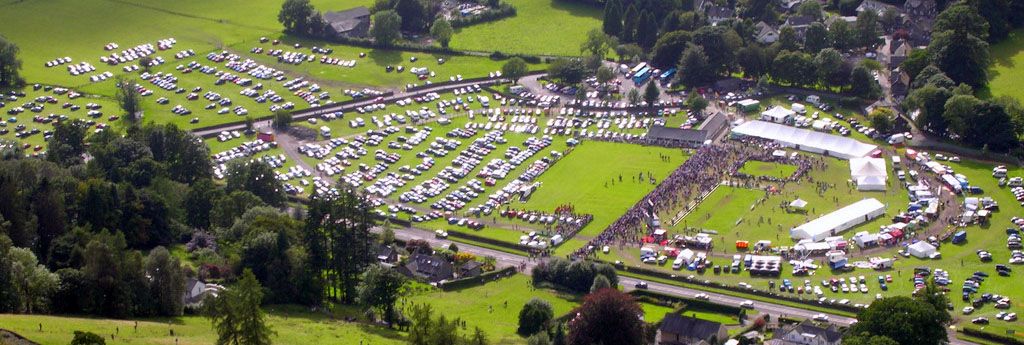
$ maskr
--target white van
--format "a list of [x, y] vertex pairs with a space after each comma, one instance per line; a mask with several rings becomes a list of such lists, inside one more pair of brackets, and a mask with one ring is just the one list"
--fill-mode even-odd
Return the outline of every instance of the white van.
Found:
[[684, 263], [684, 261], [682, 257], [680, 256], [673, 261], [672, 269], [676, 270], [680, 270], [682, 267]]

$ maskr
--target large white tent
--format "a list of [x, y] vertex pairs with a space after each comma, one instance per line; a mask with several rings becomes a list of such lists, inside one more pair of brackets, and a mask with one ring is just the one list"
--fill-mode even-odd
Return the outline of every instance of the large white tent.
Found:
[[761, 112], [761, 120], [769, 121], [777, 123], [781, 123], [785, 122], [797, 114], [793, 111], [780, 106], [776, 106]]
[[883, 214], [886, 206], [876, 199], [870, 198], [859, 201], [804, 224], [790, 230], [791, 237], [795, 239], [809, 239], [816, 242], [837, 234], [845, 230], [870, 220]]
[[810, 152], [829, 155], [845, 159], [858, 158], [867, 156], [873, 151], [877, 149], [876, 145], [863, 143], [850, 138], [808, 130], [801, 129], [789, 126], [762, 121], [750, 121], [733, 128], [733, 135], [758, 137], [775, 141], [782, 145]]
[[923, 241], [920, 241], [915, 243], [908, 246], [908, 252], [912, 255], [918, 258], [927, 258], [936, 252], [936, 247], [927, 242]]
[[851, 178], [856, 182], [858, 190], [865, 191], [872, 191], [885, 190], [887, 175], [885, 164], [885, 160], [881, 158], [873, 158], [868, 157], [864, 158], [854, 158], [850, 160]]

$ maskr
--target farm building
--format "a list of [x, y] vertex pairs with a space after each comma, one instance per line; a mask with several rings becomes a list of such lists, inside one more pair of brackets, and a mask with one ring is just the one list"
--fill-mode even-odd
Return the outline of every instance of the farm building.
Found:
[[683, 129], [660, 126], [655, 126], [651, 127], [646, 135], [645, 139], [649, 144], [666, 146], [670, 147], [687, 146], [698, 146], [703, 144], [707, 141], [715, 138], [724, 133], [728, 126], [728, 121], [724, 113], [719, 112], [710, 116], [696, 129]]
[[810, 239], [814, 241], [820, 241], [830, 236], [834, 236], [843, 231], [882, 215], [885, 210], [885, 205], [876, 199], [870, 198], [859, 201], [792, 229], [791, 230], [791, 237], [795, 239]]
[[772, 140], [784, 146], [796, 148], [800, 150], [848, 159], [864, 157], [877, 149], [876, 145], [866, 144], [850, 138], [818, 132], [762, 121], [749, 121], [734, 128], [732, 134], [737, 137], [752, 136]]
[[885, 160], [881, 158], [855, 158], [850, 160], [851, 179], [856, 182], [858, 190], [865, 191], [872, 191], [885, 190], [887, 177], [885, 164]]
[[323, 20], [327, 23], [330, 30], [333, 31], [333, 35], [337, 37], [367, 37], [370, 26], [370, 12], [368, 8], [360, 6], [343, 11], [327, 12], [323, 14]]

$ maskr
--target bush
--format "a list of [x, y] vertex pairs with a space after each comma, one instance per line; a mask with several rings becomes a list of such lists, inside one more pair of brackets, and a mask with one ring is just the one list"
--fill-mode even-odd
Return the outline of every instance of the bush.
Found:
[[609, 265], [597, 263], [590, 261], [575, 261], [571, 262], [560, 258], [554, 258], [546, 262], [542, 262], [533, 269], [533, 279], [535, 283], [544, 282], [549, 282], [576, 293], [588, 293], [596, 276], [601, 275], [605, 276], [613, 287], [618, 285], [618, 278], [614, 268]]
[[460, 17], [452, 19], [450, 22], [453, 28], [460, 28], [476, 24], [499, 20], [509, 17], [515, 16], [517, 13], [516, 9], [512, 6], [506, 3], [501, 3], [498, 8], [490, 9], [479, 14], [466, 17]]
[[537, 298], [533, 298], [524, 305], [519, 314], [519, 322], [518, 333], [525, 336], [534, 334], [541, 330], [546, 329], [546, 327], [553, 317], [553, 310], [550, 304], [546, 301]]
[[1024, 341], [1014, 336], [989, 332], [972, 326], [966, 326], [961, 331], [963, 334], [982, 339], [989, 340], [1004, 344], [1024, 344]]

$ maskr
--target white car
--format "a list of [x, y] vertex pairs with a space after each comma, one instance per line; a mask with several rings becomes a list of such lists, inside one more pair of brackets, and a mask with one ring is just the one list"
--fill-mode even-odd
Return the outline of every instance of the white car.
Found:
[[829, 320], [829, 316], [824, 314], [819, 313], [812, 316], [812, 319], [816, 321], [826, 322]]
[[708, 294], [704, 293], [699, 293], [694, 296], [696, 299], [703, 300], [709, 300], [710, 296]]
[[971, 306], [967, 306], [962, 309], [962, 313], [965, 315], [968, 315], [974, 312], [975, 308]]
[[745, 300], [739, 304], [741, 307], [749, 309], [753, 309], [754, 307], [754, 302], [749, 300]]

